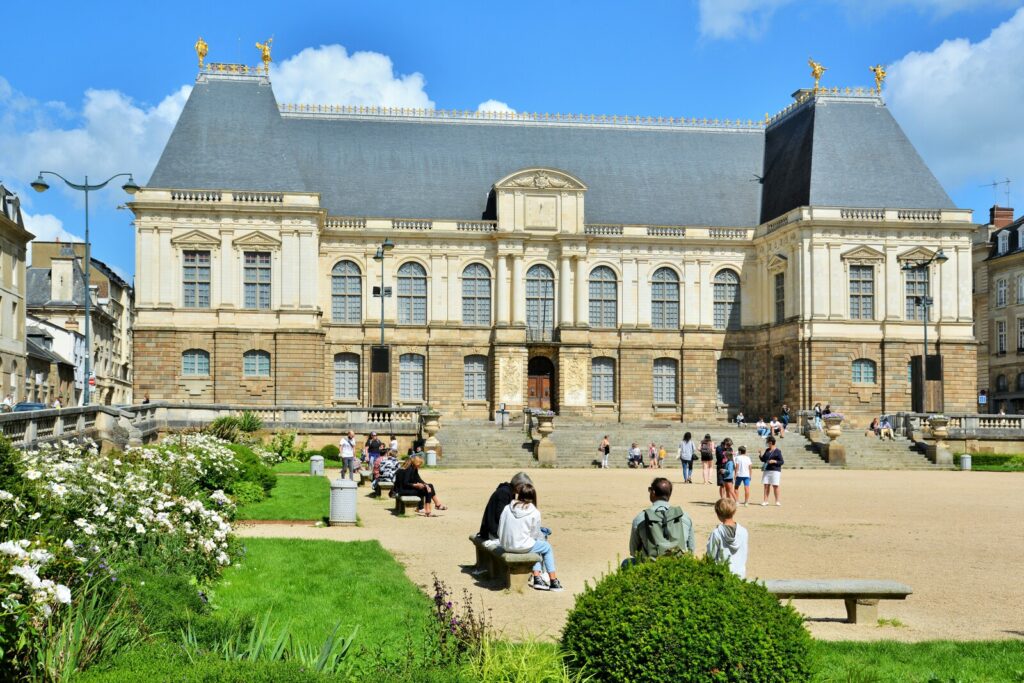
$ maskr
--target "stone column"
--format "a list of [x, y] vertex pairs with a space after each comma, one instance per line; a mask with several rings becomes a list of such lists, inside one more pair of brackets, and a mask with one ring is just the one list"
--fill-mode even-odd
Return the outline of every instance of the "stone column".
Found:
[[571, 256], [566, 255], [562, 255], [560, 259], [559, 288], [559, 326], [571, 326], [574, 322], [574, 301], [571, 283]]
[[589, 323], [589, 306], [587, 288], [587, 263], [585, 258], [581, 256], [576, 256], [575, 291], [575, 324], [578, 326], [587, 326]]
[[509, 321], [510, 306], [508, 280], [508, 275], [507, 256], [499, 254], [496, 259], [496, 275], [494, 285], [494, 290], [496, 298], [496, 325], [507, 325]]
[[522, 254], [514, 254], [512, 257], [513, 261], [512, 268], [512, 324], [525, 325], [525, 278], [523, 258]]

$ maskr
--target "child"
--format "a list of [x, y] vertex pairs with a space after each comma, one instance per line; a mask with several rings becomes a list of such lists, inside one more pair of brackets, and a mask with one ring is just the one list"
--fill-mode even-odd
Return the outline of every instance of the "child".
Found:
[[731, 446], [723, 451], [723, 456], [721, 466], [721, 478], [722, 484], [720, 490], [720, 498], [734, 500], [736, 496], [734, 486], [735, 472], [734, 453]]
[[651, 469], [657, 468], [659, 464], [658, 461], [657, 448], [654, 442], [649, 443], [649, 463], [648, 467]]
[[663, 462], [665, 458], [667, 453], [664, 445], [661, 445], [658, 451], [658, 468], [661, 468], [663, 466]]
[[731, 499], [723, 498], [716, 502], [714, 508], [720, 523], [709, 536], [706, 548], [706, 555], [719, 562], [728, 561], [731, 572], [741, 578], [745, 578], [748, 549], [748, 533], [746, 529], [735, 522], [736, 503]]
[[[530, 484], [522, 484], [516, 487], [513, 501], [503, 510], [499, 523], [498, 535], [501, 547], [508, 553], [526, 553], [531, 552], [539, 554], [543, 560], [534, 565], [529, 584], [533, 589], [559, 591], [564, 590], [556, 575], [555, 562], [552, 548], [541, 526], [541, 515], [536, 506], [537, 498], [535, 488]], [[551, 582], [541, 576], [542, 562]]]
[[743, 506], [748, 506], [750, 491], [749, 490], [752, 462], [750, 458], [747, 454], [745, 446], [739, 446], [738, 453], [734, 460], [735, 466], [734, 494], [733, 498], [738, 502], [739, 490], [740, 486], [743, 486], [744, 496]]

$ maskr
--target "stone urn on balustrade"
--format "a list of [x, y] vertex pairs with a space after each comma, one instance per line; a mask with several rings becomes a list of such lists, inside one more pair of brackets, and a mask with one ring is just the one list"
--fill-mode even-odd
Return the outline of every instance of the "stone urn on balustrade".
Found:
[[842, 433], [842, 423], [845, 417], [841, 414], [835, 413], [828, 413], [822, 417], [825, 426], [824, 431], [825, 435], [829, 438], [829, 443], [825, 445], [825, 452], [826, 458], [830, 465], [842, 467], [846, 465], [846, 456], [845, 447], [837, 442]]
[[927, 447], [927, 453], [929, 460], [938, 465], [953, 466], [953, 455], [945, 443], [949, 436], [948, 428], [949, 422], [949, 418], [943, 415], [933, 415], [928, 417], [928, 423], [933, 441]]
[[554, 467], [556, 460], [556, 448], [550, 437], [554, 429], [553, 421], [554, 419], [554, 413], [547, 411], [533, 413], [537, 423], [536, 430], [540, 438], [534, 443], [534, 451], [539, 465], [543, 467]]
[[441, 413], [429, 406], [425, 406], [420, 413], [422, 431], [426, 436], [423, 446], [425, 451], [434, 450], [439, 457], [441, 454], [441, 444], [435, 436], [440, 429], [440, 421]]

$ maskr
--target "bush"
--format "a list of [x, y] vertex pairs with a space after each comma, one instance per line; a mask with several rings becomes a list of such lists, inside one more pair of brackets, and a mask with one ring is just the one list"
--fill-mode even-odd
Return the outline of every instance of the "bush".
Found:
[[330, 444], [323, 447], [320, 451], [320, 453], [325, 460], [338, 460], [340, 456], [340, 451], [337, 445]]
[[238, 471], [237, 479], [226, 486], [225, 490], [233, 495], [237, 494], [236, 488], [240, 482], [252, 482], [259, 485], [267, 495], [276, 486], [277, 480], [276, 474], [268, 467], [264, 463], [263, 459], [250, 448], [239, 444], [232, 444], [228, 446], [236, 455]]
[[294, 432], [283, 432], [274, 435], [268, 447], [272, 451], [278, 454], [280, 461], [307, 461], [310, 455], [306, 450], [306, 440], [297, 444], [297, 434]]
[[234, 416], [223, 416], [217, 418], [204, 429], [205, 432], [220, 439], [231, 442], [237, 441], [238, 436], [240, 429], [240, 421], [238, 417]]
[[261, 430], [263, 425], [261, 418], [254, 412], [246, 410], [242, 412], [238, 419], [238, 427], [241, 432], [248, 433], [252, 433]]
[[976, 454], [972, 456], [972, 469], [987, 469], [999, 471], [1024, 471], [1024, 455], [1016, 454]]
[[241, 481], [236, 483], [232, 487], [232, 493], [235, 503], [238, 507], [260, 502], [266, 498], [266, 494], [262, 486], [258, 483], [250, 481]]
[[595, 587], [587, 586], [567, 618], [562, 640], [564, 649], [598, 681], [809, 681], [811, 674], [810, 637], [803, 626], [801, 617], [789, 606], [783, 606], [762, 585], [743, 581], [729, 572], [727, 565], [685, 556], [666, 557], [627, 568], [603, 578]]

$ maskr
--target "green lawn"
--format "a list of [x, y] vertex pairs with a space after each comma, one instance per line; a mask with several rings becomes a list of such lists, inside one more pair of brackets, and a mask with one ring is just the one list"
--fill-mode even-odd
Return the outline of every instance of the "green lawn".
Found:
[[303, 520], [318, 521], [329, 515], [329, 505], [330, 487], [328, 479], [324, 477], [298, 476], [282, 476], [277, 478], [277, 485], [272, 489], [269, 497], [257, 503], [239, 507], [238, 518], [242, 520]]
[[[1020, 454], [993, 454], [983, 453], [981, 454], [972, 454], [972, 470], [976, 471], [999, 472], [1024, 472], [1024, 455]], [[959, 462], [959, 456], [957, 456], [957, 462]]]
[[[296, 473], [309, 474], [310, 470], [310, 464], [308, 461], [304, 462], [300, 461], [285, 461], [274, 465], [271, 469], [276, 473]], [[325, 460], [324, 463], [325, 468], [339, 468], [341, 465], [340, 461], [329, 460]]]
[[815, 641], [814, 651], [818, 664], [816, 683], [887, 683], [894, 680], [903, 683], [940, 683], [997, 682], [1024, 683], [1024, 641], [1018, 640], [1000, 641], [932, 641], [917, 643], [905, 643], [886, 641], [862, 642], [841, 642]]
[[417, 636], [428, 621], [430, 606], [427, 598], [408, 579], [399, 563], [375, 541], [347, 542], [252, 538], [244, 540], [245, 555], [239, 564], [229, 568], [215, 589], [211, 603], [218, 615], [256, 617], [271, 611], [273, 620], [280, 625], [288, 624], [296, 638], [319, 644], [336, 623], [341, 622], [341, 633], [347, 635], [358, 625], [356, 644], [377, 644], [394, 653], [407, 643], [407, 636]]

